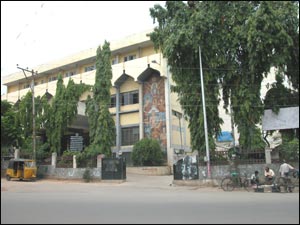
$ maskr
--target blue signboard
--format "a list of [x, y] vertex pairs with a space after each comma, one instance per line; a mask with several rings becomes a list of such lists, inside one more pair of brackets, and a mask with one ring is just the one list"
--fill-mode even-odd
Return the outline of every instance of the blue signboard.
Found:
[[217, 141], [220, 142], [229, 142], [233, 141], [233, 137], [231, 132], [227, 131], [222, 131], [220, 135], [217, 137]]

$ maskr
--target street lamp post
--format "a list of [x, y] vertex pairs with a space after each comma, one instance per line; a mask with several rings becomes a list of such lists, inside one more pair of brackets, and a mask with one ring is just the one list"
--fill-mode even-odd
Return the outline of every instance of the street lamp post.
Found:
[[203, 75], [202, 68], [201, 51], [200, 44], [199, 46], [199, 53], [200, 71], [201, 88], [202, 94], [202, 101], [203, 107], [204, 125], [205, 138], [206, 148], [206, 156], [207, 168], [207, 172], [208, 178], [211, 178], [210, 162], [209, 149], [208, 137], [207, 130], [206, 110], [205, 101], [204, 88]]
[[[28, 79], [26, 74], [25, 71], [27, 72], [31, 72], [32, 76], [32, 83], [30, 87], [30, 88], [32, 92], [32, 120], [33, 132], [32, 136], [33, 140], [33, 159], [36, 160], [36, 140], [35, 119], [35, 99], [34, 94], [35, 96], [34, 89], [34, 84], [35, 86], [34, 79], [34, 72], [32, 69], [31, 71], [27, 69], [22, 68], [17, 65], [17, 68], [22, 70], [26, 79]], [[37, 72], [36, 70], [36, 74], [37, 76]]]

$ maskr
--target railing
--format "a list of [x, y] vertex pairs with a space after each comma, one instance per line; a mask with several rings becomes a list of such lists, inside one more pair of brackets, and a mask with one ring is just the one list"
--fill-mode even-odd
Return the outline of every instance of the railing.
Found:
[[[231, 161], [237, 160], [238, 164], [264, 164], [265, 162], [265, 153], [261, 151], [258, 152], [254, 151], [253, 152], [251, 151], [239, 153], [236, 153], [232, 158], [232, 154], [231, 156], [228, 151], [215, 151], [214, 153], [210, 155], [210, 161], [211, 165], [229, 165]], [[205, 163], [204, 162], [203, 157], [201, 157], [199, 158], [203, 160], [199, 162]]]

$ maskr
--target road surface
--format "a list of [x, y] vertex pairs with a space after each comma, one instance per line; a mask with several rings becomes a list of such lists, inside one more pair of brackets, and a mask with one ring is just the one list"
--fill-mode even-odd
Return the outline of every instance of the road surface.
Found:
[[126, 182], [120, 183], [95, 182], [87, 183], [80, 181], [39, 180], [35, 182], [1, 180], [1, 224], [13, 224], [81, 224], [85, 223], [116, 224], [181, 224], [192, 223], [197, 224], [201, 223], [210, 224], [214, 223], [233, 224], [299, 224], [299, 193], [258, 193], [242, 191], [225, 192], [219, 188], [176, 186], [172, 185], [172, 176], [148, 176], [128, 174]]

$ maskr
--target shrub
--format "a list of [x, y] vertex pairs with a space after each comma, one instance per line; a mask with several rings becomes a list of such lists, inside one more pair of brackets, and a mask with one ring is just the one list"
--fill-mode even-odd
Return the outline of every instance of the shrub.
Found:
[[162, 165], [163, 161], [163, 153], [161, 149], [160, 145], [158, 141], [154, 139], [150, 139], [144, 138], [136, 143], [133, 148], [132, 155], [133, 164], [137, 166], [157, 166]]
[[87, 168], [84, 172], [83, 174], [83, 178], [85, 182], [89, 182], [93, 179], [92, 178], [91, 174], [90, 169]]

